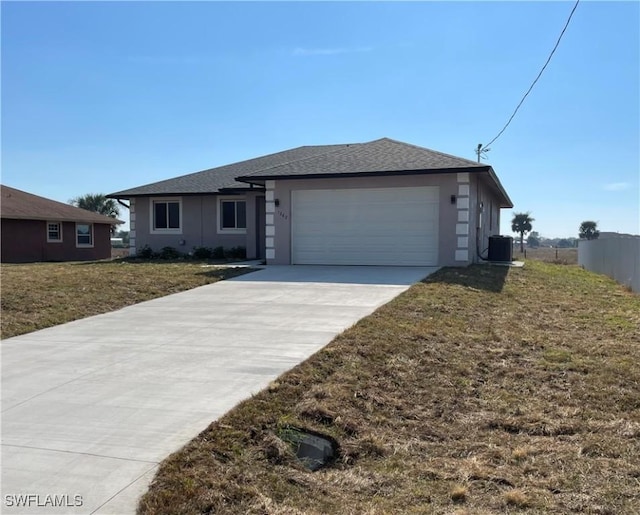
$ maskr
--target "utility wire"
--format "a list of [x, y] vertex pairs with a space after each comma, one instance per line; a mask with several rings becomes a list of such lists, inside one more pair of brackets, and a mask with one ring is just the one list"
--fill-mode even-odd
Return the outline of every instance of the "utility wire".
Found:
[[544, 65], [516, 108], [508, 121], [496, 137], [491, 140], [486, 146], [479, 145], [477, 152], [488, 151], [487, 147], [497, 140], [502, 135], [513, 119], [521, 106], [539, 79], [546, 68], [559, 45], [560, 42], [580, 1], [581, 0], [577, 0], [557, 41]]

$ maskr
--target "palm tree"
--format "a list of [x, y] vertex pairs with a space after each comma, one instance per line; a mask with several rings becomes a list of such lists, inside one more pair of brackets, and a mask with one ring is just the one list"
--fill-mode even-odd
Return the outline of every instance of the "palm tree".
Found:
[[599, 238], [599, 230], [597, 230], [597, 223], [593, 221], [583, 221], [579, 228], [579, 238], [584, 239], [591, 240]]
[[[105, 194], [85, 194], [85, 195], [71, 199], [69, 203], [79, 208], [94, 212], [114, 218], [117, 218], [119, 214], [119, 209], [115, 200], [106, 198]], [[116, 226], [112, 225], [111, 229], [112, 235], [115, 234]]]
[[532, 230], [532, 223], [534, 220], [530, 215], [530, 213], [514, 213], [511, 226], [512, 227], [512, 231], [520, 234], [520, 244], [521, 252], [524, 252], [524, 235]]

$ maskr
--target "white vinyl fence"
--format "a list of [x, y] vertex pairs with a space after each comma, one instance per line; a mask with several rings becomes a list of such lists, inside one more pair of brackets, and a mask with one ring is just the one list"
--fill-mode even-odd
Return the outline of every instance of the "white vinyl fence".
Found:
[[607, 275], [620, 283], [630, 287], [635, 292], [640, 293], [640, 236], [621, 236], [609, 238], [590, 240], [580, 240], [578, 250], [578, 264], [591, 271]]

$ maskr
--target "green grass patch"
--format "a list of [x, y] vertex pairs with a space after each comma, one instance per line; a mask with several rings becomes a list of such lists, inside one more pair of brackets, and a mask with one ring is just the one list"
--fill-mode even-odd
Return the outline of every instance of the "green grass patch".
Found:
[[572, 361], [571, 355], [568, 351], [560, 349], [548, 349], [544, 351], [543, 356], [544, 360], [553, 363], [567, 363]]

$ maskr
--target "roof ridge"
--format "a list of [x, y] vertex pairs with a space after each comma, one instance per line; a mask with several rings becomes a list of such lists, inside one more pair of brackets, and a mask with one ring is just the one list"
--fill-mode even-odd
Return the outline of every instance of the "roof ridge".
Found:
[[[245, 163], [271, 157], [306, 148], [313, 148], [327, 146], [337, 146], [342, 144], [336, 144], [332, 145], [304, 145], [260, 156], [248, 158], [241, 161], [224, 164], [192, 172], [177, 176], [159, 180], [142, 186], [158, 185], [166, 182], [170, 182], [179, 179], [183, 179], [197, 175], [215, 171], [227, 167], [236, 166]], [[289, 164], [300, 160], [302, 159], [283, 162], [274, 166], [279, 166], [285, 164]], [[272, 167], [261, 168], [260, 171], [272, 168]], [[137, 189], [135, 187], [128, 189]]]
[[296, 150], [302, 148], [313, 148], [326, 146], [335, 147], [341, 147], [334, 149], [328, 150], [325, 152], [301, 158], [279, 163], [270, 167], [266, 167], [248, 174], [244, 174], [237, 177], [249, 177], [263, 173], [265, 171], [288, 165], [293, 163], [297, 163], [312, 159], [329, 154], [347, 150], [349, 147], [363, 145], [363, 143], [351, 143], [349, 144], [318, 145], [305, 145], [289, 150]]
[[476, 166], [492, 166], [487, 164], [478, 163], [474, 161], [464, 158], [450, 154], [424, 147], [410, 143], [403, 142], [401, 141], [386, 137], [384, 137], [377, 140], [374, 140], [368, 143], [373, 143], [379, 141], [386, 140], [394, 143], [408, 146], [422, 150], [424, 150], [443, 156], [451, 158], [465, 161], [472, 164]]
[[[199, 172], [193, 172], [190, 174], [183, 175], [178, 177], [184, 177], [198, 173], [211, 171], [228, 166], [234, 166], [251, 161], [257, 160], [291, 152], [305, 148], [329, 147], [336, 146], [343, 146], [346, 144], [331, 144], [329, 145], [304, 145], [260, 156], [251, 158], [206, 169]], [[308, 158], [294, 159], [279, 164], [287, 164], [307, 159]], [[267, 168], [262, 168], [263, 171], [273, 167], [265, 167]], [[329, 149], [325, 154], [330, 152]], [[319, 156], [323, 154], [315, 154]]]
[[[307, 147], [309, 147], [304, 145], [302, 146], [292, 148], [294, 149], [289, 149], [271, 153], [266, 155], [249, 158], [238, 162], [228, 163], [197, 171], [184, 174], [177, 177], [173, 177], [165, 180], [172, 181], [179, 178], [183, 178], [202, 173], [209, 172], [222, 168], [229, 166], [235, 166], [239, 164], [247, 162], [270, 157]], [[163, 180], [149, 184], [155, 184], [163, 182]]]

